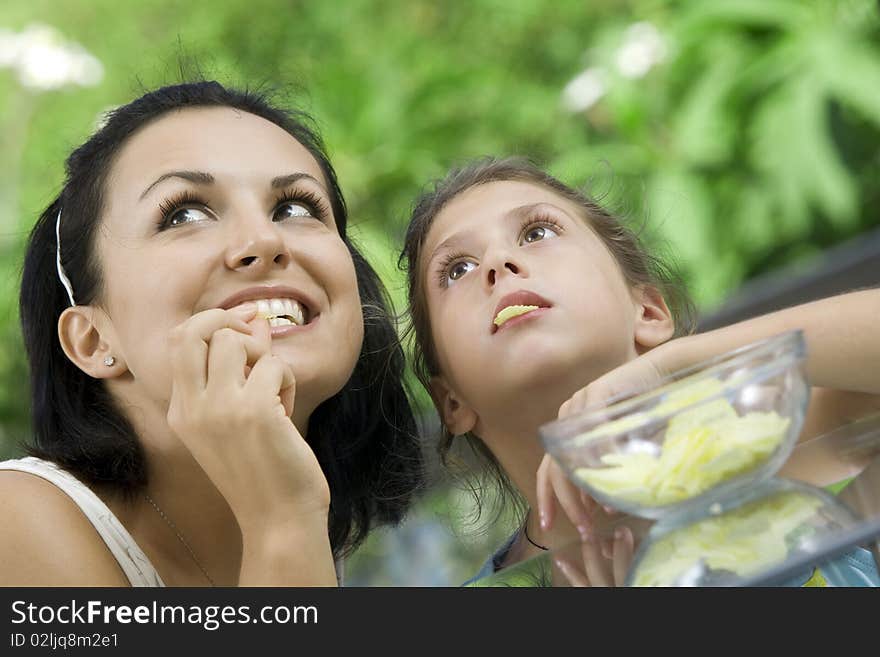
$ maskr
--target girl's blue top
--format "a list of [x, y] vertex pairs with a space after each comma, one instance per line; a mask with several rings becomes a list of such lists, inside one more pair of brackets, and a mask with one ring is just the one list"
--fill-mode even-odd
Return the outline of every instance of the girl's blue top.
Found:
[[[858, 547], [852, 551], [832, 561], [826, 562], [780, 585], [790, 587], [810, 586], [847, 587], [880, 587], [880, 576], [871, 554], [866, 548]], [[463, 586], [470, 585], [501, 570], [505, 557], [520, 532], [517, 531], [485, 562], [475, 576], [465, 582]]]

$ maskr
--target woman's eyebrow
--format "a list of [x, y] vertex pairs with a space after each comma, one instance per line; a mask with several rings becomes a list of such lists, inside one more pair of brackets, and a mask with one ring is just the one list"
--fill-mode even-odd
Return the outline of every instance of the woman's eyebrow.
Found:
[[305, 179], [310, 181], [317, 185], [326, 192], [325, 186], [317, 179], [309, 174], [303, 172], [299, 172], [273, 178], [271, 182], [271, 187], [275, 189], [287, 187], [292, 185], [301, 179]]
[[[141, 195], [139, 200], [143, 200], [146, 195], [155, 187], [162, 182], [168, 179], [175, 178], [183, 179], [196, 184], [209, 185], [216, 183], [214, 176], [206, 172], [181, 170], [168, 172], [161, 175], [152, 183], [147, 187]], [[302, 179], [308, 180], [317, 185], [326, 192], [324, 185], [318, 180], [309, 174], [301, 172], [274, 177], [271, 182], [271, 188], [276, 189], [290, 186]]]
[[210, 173], [195, 171], [171, 171], [161, 175], [152, 183], [148, 186], [140, 196], [139, 200], [143, 200], [146, 195], [156, 186], [165, 180], [172, 178], [180, 178], [197, 184], [208, 185], [215, 183], [215, 179]]

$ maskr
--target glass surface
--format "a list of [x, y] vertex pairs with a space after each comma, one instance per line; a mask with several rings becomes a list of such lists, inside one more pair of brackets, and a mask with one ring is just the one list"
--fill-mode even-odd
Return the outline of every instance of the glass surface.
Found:
[[[627, 515], [603, 516], [595, 526], [595, 542], [609, 546], [615, 527], [628, 526], [636, 537], [636, 552], [627, 573], [626, 584], [634, 585], [653, 547], [670, 535], [684, 541], [684, 549], [673, 555], [679, 566], [661, 565], [668, 573], [664, 586], [788, 586], [815, 585], [842, 585], [830, 578], [816, 577], [818, 571], [834, 571], [843, 555], [848, 559], [856, 553], [880, 569], [880, 414], [841, 426], [835, 430], [797, 445], [781, 472], [787, 478], [775, 477], [725, 498], [714, 507], [694, 508], [656, 520]], [[587, 572], [596, 567], [597, 551], [580, 542], [572, 542], [532, 559], [515, 564], [476, 582], [474, 586], [591, 586]], [[687, 540], [694, 541], [701, 550], [687, 558]], [[714, 540], [694, 539], [702, 532]], [[815, 468], [818, 459], [828, 468]], [[608, 568], [608, 558], [601, 556]]]
[[801, 331], [792, 331], [739, 349], [669, 376], [651, 391], [615, 400], [610, 405], [586, 410], [583, 414], [545, 425], [539, 430], [543, 446], [567, 472], [571, 480], [598, 501], [631, 515], [654, 518], [691, 508], [700, 509], [736, 489], [747, 487], [773, 475], [790, 455], [802, 426], [810, 391], [803, 374], [804, 344]]

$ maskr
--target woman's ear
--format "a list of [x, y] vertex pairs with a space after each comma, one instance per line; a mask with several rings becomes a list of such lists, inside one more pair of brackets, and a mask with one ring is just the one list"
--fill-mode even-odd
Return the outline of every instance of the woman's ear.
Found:
[[80, 369], [93, 378], [113, 378], [127, 370], [120, 355], [113, 353], [108, 337], [112, 336], [109, 322], [101, 311], [87, 305], [77, 305], [64, 310], [58, 320], [58, 334], [61, 346], [68, 358]]
[[641, 285], [633, 288], [633, 297], [636, 314], [635, 315], [634, 336], [636, 352], [640, 355], [672, 338], [675, 330], [674, 320], [662, 295], [655, 287], [647, 285]]
[[476, 412], [459, 398], [456, 392], [449, 385], [443, 376], [432, 377], [430, 384], [430, 393], [443, 423], [448, 430], [455, 435], [461, 435], [473, 430], [477, 420]]

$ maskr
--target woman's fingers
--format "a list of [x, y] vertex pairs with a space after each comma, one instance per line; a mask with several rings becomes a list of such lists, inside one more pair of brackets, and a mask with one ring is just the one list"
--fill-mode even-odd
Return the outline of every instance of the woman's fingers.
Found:
[[242, 386], [245, 381], [245, 367], [248, 361], [248, 351], [243, 339], [244, 335], [231, 328], [224, 328], [217, 331], [211, 336], [208, 348], [208, 358], [206, 387], [210, 387], [212, 383], [233, 383]]
[[267, 391], [273, 396], [280, 396], [288, 417], [292, 414], [295, 389], [295, 379], [291, 368], [279, 358], [270, 353], [262, 356], [254, 365], [245, 384], [245, 390], [256, 399], [265, 399]]
[[[267, 338], [254, 334], [244, 334], [232, 329], [224, 328], [216, 332], [211, 336], [209, 344], [207, 385], [210, 386], [212, 381], [224, 385], [232, 381], [242, 386], [249, 373], [249, 368], [266, 354], [271, 352], [271, 338]], [[262, 320], [258, 320], [262, 324], [266, 324]], [[260, 330], [256, 328], [255, 333]]]
[[251, 335], [253, 329], [246, 323], [256, 312], [256, 305], [241, 307], [228, 311], [221, 309], [212, 309], [198, 313], [172, 331], [169, 337], [169, 349], [173, 377], [180, 385], [187, 383], [195, 389], [201, 390], [206, 387], [208, 374], [207, 359], [210, 339], [218, 331], [225, 328]]

